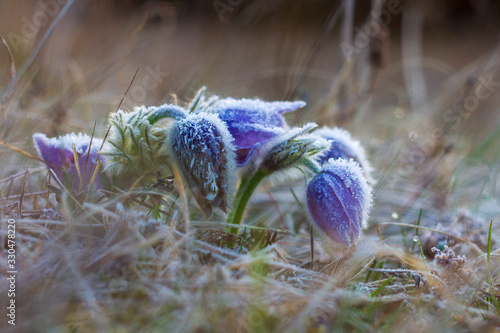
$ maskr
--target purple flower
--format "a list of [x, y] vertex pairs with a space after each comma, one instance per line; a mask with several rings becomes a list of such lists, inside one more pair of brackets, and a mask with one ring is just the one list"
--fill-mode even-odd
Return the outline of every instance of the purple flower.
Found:
[[237, 149], [236, 156], [237, 165], [240, 166], [247, 164], [254, 153], [259, 147], [268, 142], [277, 136], [283, 134], [287, 126], [283, 115], [284, 113], [293, 111], [304, 106], [306, 103], [302, 101], [290, 102], [267, 102], [257, 99], [241, 99], [225, 98], [217, 101], [209, 108], [211, 112], [215, 112], [221, 120], [225, 122], [230, 133], [234, 139], [234, 144]]
[[331, 142], [330, 143], [330, 148], [324, 152], [319, 159], [319, 163], [322, 165], [326, 163], [331, 159], [345, 159], [347, 160], [352, 159], [358, 163], [362, 168], [366, 178], [370, 183], [374, 182], [371, 176], [372, 168], [366, 156], [365, 150], [364, 150], [359, 141], [353, 139], [351, 135], [347, 130], [340, 128], [332, 128], [324, 127], [316, 131], [313, 133]]
[[234, 189], [235, 157], [232, 139], [224, 123], [213, 114], [201, 113], [199, 114], [190, 114], [186, 118], [175, 121], [169, 132], [168, 146], [169, 154], [177, 165], [201, 208], [208, 217], [212, 214], [212, 206], [218, 206], [221, 210], [226, 211], [226, 207], [230, 206], [230, 202]]
[[333, 240], [344, 245], [350, 246], [358, 240], [361, 235], [361, 230], [367, 227], [368, 214], [371, 206], [371, 189], [363, 175], [362, 171], [358, 164], [352, 160], [338, 159], [331, 162], [323, 166], [320, 173], [313, 178], [308, 185], [307, 190], [307, 204], [310, 217], [315, 224]]
[[[98, 155], [98, 151], [102, 143], [102, 139], [93, 138], [89, 153], [89, 147], [91, 138], [87, 135], [81, 133], [77, 134], [73, 133], [55, 138], [48, 138], [45, 134], [39, 133], [34, 133], [33, 138], [34, 144], [41, 158], [50, 165], [47, 166], [52, 169], [59, 180], [64, 181], [63, 177], [63, 173], [73, 179], [72, 188], [76, 193], [80, 187], [80, 180], [77, 170], [73, 152], [73, 144], [74, 144], [78, 160], [78, 164], [83, 180], [83, 190], [87, 186], [90, 181], [96, 165], [102, 158]], [[100, 172], [98, 172], [94, 183], [97, 189], [102, 188], [102, 184], [100, 176]], [[88, 154], [88, 162], [85, 169], [87, 159]]]

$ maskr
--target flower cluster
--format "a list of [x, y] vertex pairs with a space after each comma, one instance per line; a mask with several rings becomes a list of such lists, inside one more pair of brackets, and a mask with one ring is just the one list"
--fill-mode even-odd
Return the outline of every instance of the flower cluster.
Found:
[[[257, 99], [238, 99], [213, 96], [206, 98], [203, 87], [187, 107], [169, 104], [153, 107], [139, 107], [130, 112], [119, 111], [110, 115], [108, 133], [104, 142], [95, 138], [91, 148], [89, 136], [72, 134], [62, 137], [49, 139], [42, 134], [34, 134], [34, 141], [40, 155], [60, 179], [66, 174], [71, 178], [78, 174], [79, 181], [74, 181], [72, 185], [81, 188], [93, 182], [98, 189], [102, 187], [100, 173], [94, 170], [104, 164], [104, 172], [109, 175], [114, 186], [123, 187], [139, 181], [146, 184], [159, 178], [180, 175], [204, 213], [210, 217], [215, 206], [225, 212], [230, 208], [227, 222], [239, 224], [250, 196], [263, 178], [277, 171], [285, 171], [291, 168], [304, 166], [315, 174], [307, 186], [307, 206], [311, 220], [334, 241], [350, 246], [360, 237], [362, 229], [366, 227], [371, 201], [371, 168], [360, 144], [346, 130], [324, 128], [313, 132], [318, 126], [313, 122], [300, 127], [289, 127], [283, 114], [305, 107], [305, 102], [268, 102]], [[241, 179], [236, 190], [237, 178]]]

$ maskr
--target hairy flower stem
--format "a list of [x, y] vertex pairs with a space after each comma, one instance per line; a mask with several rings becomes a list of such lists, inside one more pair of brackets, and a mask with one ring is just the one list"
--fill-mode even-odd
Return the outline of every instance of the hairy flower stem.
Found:
[[186, 111], [180, 107], [173, 105], [169, 105], [165, 104], [161, 106], [160, 106], [154, 110], [148, 118], [149, 124], [153, 125], [160, 120], [166, 118], [182, 119], [186, 117]]
[[[228, 217], [227, 222], [231, 224], [240, 224], [247, 204], [250, 198], [262, 179], [270, 173], [259, 168], [256, 173], [250, 178], [246, 177], [242, 178], [240, 185], [234, 199], [233, 208], [230, 213]], [[230, 233], [237, 234], [238, 232], [238, 227], [230, 228]]]
[[[246, 189], [251, 178], [247, 176], [243, 176], [241, 179], [238, 189], [233, 200], [232, 207], [227, 219], [227, 223], [234, 223], [235, 216], [237, 208]], [[229, 229], [225, 231], [232, 232], [234, 231], [230, 229]]]

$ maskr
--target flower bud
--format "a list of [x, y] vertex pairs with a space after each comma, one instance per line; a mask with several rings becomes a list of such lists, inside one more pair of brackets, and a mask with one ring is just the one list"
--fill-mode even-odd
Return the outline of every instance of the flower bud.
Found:
[[357, 163], [352, 160], [338, 159], [324, 165], [320, 172], [308, 184], [306, 196], [309, 216], [314, 223], [334, 241], [345, 245], [350, 246], [356, 242], [361, 235], [361, 230], [367, 227], [368, 216], [371, 205], [371, 189], [366, 180], [361, 169]]
[[[34, 144], [41, 158], [46, 162], [60, 180], [63, 181], [63, 173], [67, 174], [73, 180], [72, 187], [76, 193], [80, 187], [80, 178], [79, 178], [76, 164], [77, 162], [83, 182], [82, 186], [83, 190], [89, 183], [95, 170], [96, 164], [101, 160], [102, 163], [102, 157], [98, 156], [98, 151], [102, 143], [102, 139], [92, 138], [92, 145], [90, 146], [91, 139], [88, 135], [80, 133], [77, 134], [73, 133], [55, 138], [48, 138], [45, 134], [39, 133], [34, 133], [33, 138]], [[102, 188], [100, 172], [98, 172], [94, 183], [97, 189]], [[78, 161], [75, 161], [73, 147], [74, 144]]]
[[147, 108], [143, 107], [137, 107], [133, 111], [128, 113], [120, 110], [110, 116], [109, 125], [109, 134], [103, 148], [102, 153], [106, 158], [107, 165], [106, 169], [111, 175], [116, 176], [122, 179], [135, 181], [140, 176], [150, 174], [155, 176], [167, 165], [168, 157], [161, 154], [161, 149], [165, 139], [164, 128], [152, 126], [148, 119], [152, 112], [158, 109], [154, 107]]
[[271, 173], [275, 171], [283, 169], [292, 165], [305, 155], [309, 148], [316, 148], [317, 137], [310, 135], [304, 135], [304, 134], [313, 130], [317, 125], [314, 123], [309, 123], [300, 128], [294, 128], [276, 138], [267, 145], [267, 149], [265, 151], [263, 160], [261, 164], [261, 168]]
[[224, 123], [214, 115], [205, 113], [191, 114], [185, 118], [175, 121], [168, 135], [168, 155], [172, 156], [174, 160], [190, 188], [198, 203], [206, 215], [210, 216], [212, 212], [212, 206], [218, 206], [221, 210], [226, 211], [226, 207], [229, 206], [234, 191], [235, 155], [231, 137]]

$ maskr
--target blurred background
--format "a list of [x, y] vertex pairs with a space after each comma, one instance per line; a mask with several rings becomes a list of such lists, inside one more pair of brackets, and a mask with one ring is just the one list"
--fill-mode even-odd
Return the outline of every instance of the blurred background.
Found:
[[[76, 0], [61, 23], [56, 28], [24, 76], [25, 84], [17, 85], [15, 92], [22, 95], [22, 107], [40, 117], [39, 130], [49, 130], [53, 120], [68, 121], [70, 128], [53, 130], [54, 134], [75, 129], [85, 129], [96, 120], [102, 125], [108, 112], [116, 107], [138, 68], [138, 73], [124, 102], [129, 107], [142, 104], [153, 105], [169, 101], [174, 93], [183, 102], [204, 84], [215, 94], [278, 99], [305, 99], [310, 106], [304, 113], [321, 106], [329, 109], [325, 116], [334, 121], [337, 113], [349, 113], [343, 108], [359, 108], [371, 93], [371, 108], [406, 107], [409, 102], [424, 103], [442, 92], [444, 82], [451, 76], [495, 48], [498, 36], [500, 6], [499, 2], [486, 0], [410, 1], [353, 1], [249, 0], [147, 1], [132, 0], [118, 1]], [[0, 30], [10, 47], [18, 68], [40, 40], [65, 1], [40, 0], [36, 1], [0, 1]], [[378, 39], [381, 56], [375, 82], [365, 83], [371, 76], [363, 66], [370, 66], [370, 53]], [[0, 52], [0, 83], [5, 87], [10, 77], [10, 63], [7, 51], [3, 46]], [[412, 69], [420, 73], [414, 88], [407, 86], [417, 78], [405, 78], [405, 70], [410, 73]], [[380, 32], [363, 25], [372, 21], [380, 16]], [[338, 78], [348, 59], [356, 60], [351, 69], [343, 73], [347, 78]], [[342, 42], [352, 44], [355, 51], [349, 58], [342, 49]], [[359, 85], [355, 95], [341, 91], [350, 85]]]
[[[127, 110], [137, 105], [157, 105], [168, 102], [186, 103], [201, 86], [207, 86], [210, 93], [237, 97], [257, 97], [267, 100], [306, 100], [308, 107], [286, 116], [293, 126], [314, 120], [321, 125], [346, 127], [364, 144], [377, 171], [375, 218], [414, 219], [421, 207], [434, 223], [441, 218], [446, 208], [478, 208], [489, 217], [498, 213], [496, 178], [498, 150], [495, 144], [500, 135], [498, 106], [500, 77], [497, 73], [500, 2], [491, 0], [338, 1], [304, 0], [117, 1], [76, 0], [45, 42], [39, 43], [66, 2], [61, 0], [15, 1], [1, 0], [0, 5], [0, 32], [9, 47], [0, 46], [0, 85], [3, 89], [0, 139], [35, 154], [31, 141], [33, 132], [43, 132], [53, 136], [75, 131], [90, 133], [96, 122], [96, 136], [104, 136], [108, 114], [119, 108]], [[1, 178], [23, 169], [36, 167], [39, 163], [0, 145], [2, 157]], [[35, 49], [40, 51], [11, 91], [7, 86], [14, 72], [22, 67]]]

